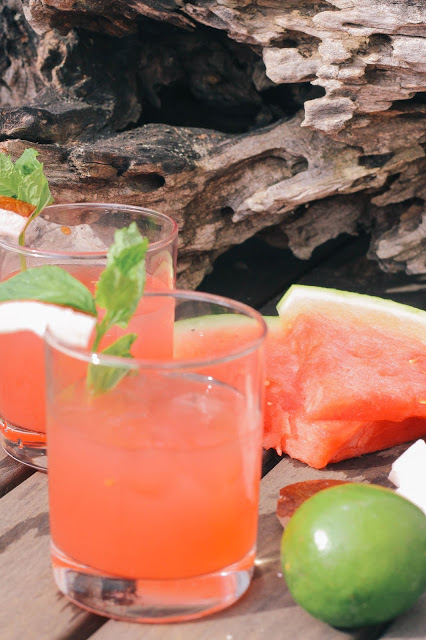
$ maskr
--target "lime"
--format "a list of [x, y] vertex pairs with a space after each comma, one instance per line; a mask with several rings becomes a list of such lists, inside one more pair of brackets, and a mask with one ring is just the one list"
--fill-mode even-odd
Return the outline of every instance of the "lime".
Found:
[[388, 621], [410, 607], [426, 589], [426, 516], [415, 505], [390, 490], [374, 485], [351, 483], [323, 490], [307, 500], [298, 508], [284, 531], [281, 547], [282, 568], [289, 590], [296, 602], [314, 616], [334, 626], [348, 628]]

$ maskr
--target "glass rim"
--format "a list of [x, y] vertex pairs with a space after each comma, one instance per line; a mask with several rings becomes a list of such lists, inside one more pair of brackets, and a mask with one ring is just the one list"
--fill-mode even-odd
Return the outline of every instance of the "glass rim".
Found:
[[94, 352], [87, 348], [72, 347], [62, 340], [56, 337], [51, 330], [47, 327], [44, 338], [48, 346], [53, 348], [68, 356], [91, 364], [123, 368], [130, 370], [156, 370], [166, 372], [197, 368], [207, 365], [217, 365], [243, 357], [255, 351], [265, 340], [267, 333], [267, 324], [261, 313], [246, 304], [219, 295], [187, 290], [171, 290], [163, 292], [151, 291], [144, 293], [144, 297], [157, 298], [169, 298], [214, 304], [239, 312], [239, 314], [257, 321], [260, 330], [258, 336], [250, 340], [244, 345], [233, 349], [225, 355], [179, 360], [159, 360], [111, 356], [100, 353]]
[[[149, 243], [147, 253], [155, 252], [165, 247], [174, 242], [178, 234], [178, 226], [175, 220], [163, 213], [147, 208], [134, 205], [121, 204], [98, 202], [80, 202], [78, 203], [67, 203], [48, 205], [43, 211], [43, 213], [53, 209], [60, 210], [65, 210], [70, 207], [81, 209], [88, 207], [95, 209], [109, 209], [133, 211], [146, 214], [171, 224], [171, 230], [167, 237], [161, 240], [151, 243]], [[62, 258], [84, 260], [90, 260], [96, 258], [106, 257], [109, 250], [101, 251], [55, 251], [26, 247], [7, 240], [6, 238], [0, 236], [0, 247], [16, 254], [24, 256], [51, 259]]]

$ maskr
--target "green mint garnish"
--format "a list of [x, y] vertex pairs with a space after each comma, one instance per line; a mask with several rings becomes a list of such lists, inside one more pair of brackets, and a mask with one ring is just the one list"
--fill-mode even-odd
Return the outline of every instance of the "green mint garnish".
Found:
[[96, 287], [95, 301], [98, 306], [106, 310], [106, 314], [96, 329], [96, 336], [92, 350], [96, 351], [102, 338], [112, 325], [117, 325], [125, 329], [130, 319], [135, 311], [143, 294], [145, 282], [145, 256], [148, 246], [148, 240], [142, 237], [134, 221], [129, 227], [115, 232], [114, 242], [109, 249], [106, 268], [101, 274]]
[[59, 267], [54, 265], [46, 265], [21, 272], [6, 280], [0, 282], [0, 302], [15, 300], [30, 300], [70, 307], [74, 309], [94, 316], [98, 315], [92, 294], [81, 282]]
[[[10, 156], [0, 152], [0, 195], [15, 198], [28, 203], [36, 207], [26, 223], [24, 230], [19, 237], [19, 246], [25, 246], [25, 232], [32, 220], [38, 216], [45, 207], [53, 202], [53, 198], [51, 194], [47, 179], [44, 174], [43, 169], [43, 164], [37, 160], [38, 153], [35, 149], [27, 148], [17, 160], [14, 164]], [[26, 261], [25, 256], [21, 256], [21, 268], [24, 272], [26, 268]]]
[[50, 191], [47, 179], [44, 174], [43, 169], [43, 164], [37, 160], [38, 153], [35, 149], [27, 148], [17, 160], [14, 164], [10, 156], [0, 152], [0, 195], [15, 198], [31, 204], [37, 208], [28, 220], [27, 226], [45, 207], [53, 202], [53, 198]]
[[[114, 242], [109, 249], [106, 268], [102, 273], [97, 284], [95, 298], [97, 305], [106, 311], [104, 318], [96, 327], [96, 334], [92, 350], [97, 350], [104, 335], [114, 324], [126, 329], [130, 319], [135, 311], [143, 294], [145, 282], [145, 256], [148, 246], [148, 240], [141, 235], [134, 221], [129, 227], [115, 232]], [[88, 385], [91, 391], [96, 394], [102, 393], [111, 389], [127, 374], [129, 370], [89, 364]], [[136, 338], [135, 334], [129, 334], [121, 337], [101, 353], [124, 357], [131, 357], [130, 348]]]
[[[112, 389], [129, 373], [129, 369], [124, 367], [122, 368], [116, 366], [112, 367], [101, 365], [89, 365], [89, 368], [87, 381], [89, 389], [95, 394], [100, 394]], [[118, 340], [102, 351], [103, 355], [117, 356], [131, 358], [130, 349], [137, 337], [137, 334], [126, 334], [118, 339]]]
[[[110, 328], [115, 325], [125, 328], [136, 309], [143, 294], [145, 282], [145, 256], [148, 246], [148, 240], [141, 235], [134, 221], [129, 227], [116, 231], [114, 242], [109, 249], [106, 266], [98, 281], [94, 298], [86, 286], [62, 268], [54, 265], [47, 265], [23, 271], [0, 283], [0, 303], [13, 300], [30, 300], [70, 307], [76, 310], [97, 317], [97, 305], [106, 311], [104, 317], [96, 326], [96, 333], [92, 351], [96, 351], [102, 339]], [[114, 388], [129, 371], [126, 367], [110, 367], [102, 365], [88, 364], [87, 386], [92, 393], [99, 394]], [[107, 355], [131, 358], [130, 349], [137, 337], [137, 334], [125, 334], [100, 353]]]

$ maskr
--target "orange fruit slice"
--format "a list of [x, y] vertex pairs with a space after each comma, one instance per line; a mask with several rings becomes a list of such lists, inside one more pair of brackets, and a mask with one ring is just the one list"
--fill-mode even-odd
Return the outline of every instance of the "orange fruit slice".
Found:
[[22, 216], [28, 219], [36, 209], [35, 205], [10, 197], [0, 195], [0, 209], [13, 212]]

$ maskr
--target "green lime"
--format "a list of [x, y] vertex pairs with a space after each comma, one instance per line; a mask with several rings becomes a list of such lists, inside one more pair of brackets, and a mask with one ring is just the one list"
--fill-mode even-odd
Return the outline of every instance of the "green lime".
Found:
[[413, 504], [392, 491], [375, 485], [350, 483], [323, 490], [310, 498], [298, 508], [284, 531], [281, 546], [281, 558], [283, 570], [289, 590], [296, 602], [314, 616], [334, 626], [346, 628], [362, 626], [387, 621], [409, 608], [426, 589], [426, 518], [423, 512]]

